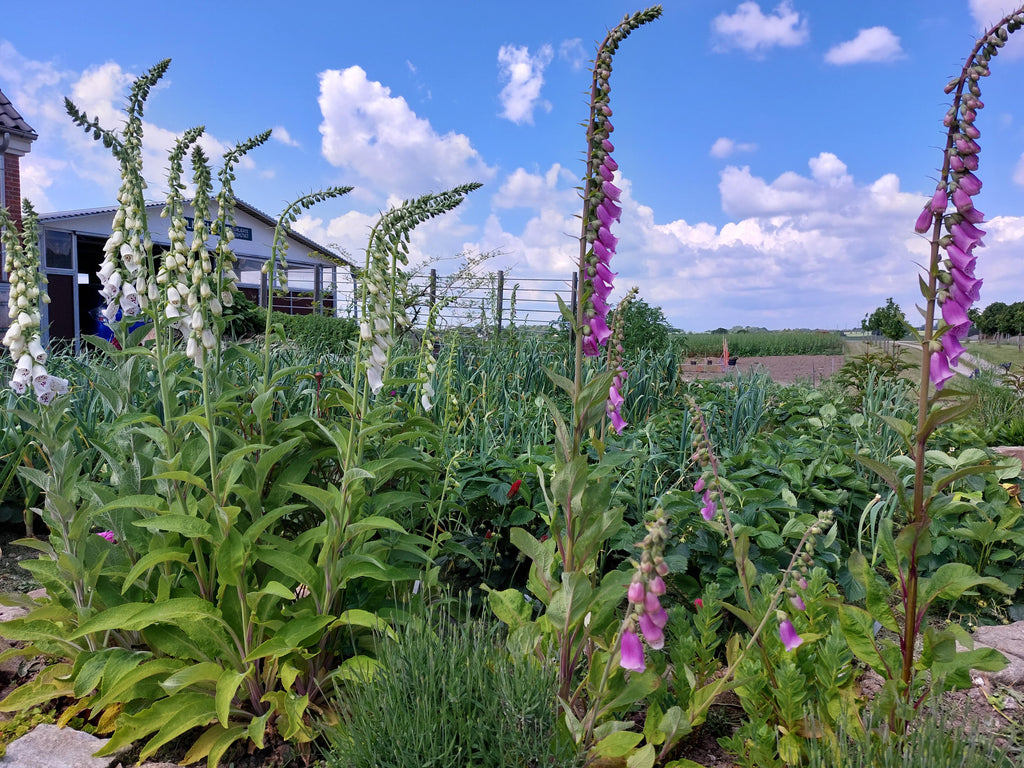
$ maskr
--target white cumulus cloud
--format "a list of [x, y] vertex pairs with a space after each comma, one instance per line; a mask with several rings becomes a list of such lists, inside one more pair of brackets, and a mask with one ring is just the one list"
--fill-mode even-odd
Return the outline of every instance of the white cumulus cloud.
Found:
[[550, 45], [544, 45], [532, 56], [527, 47], [506, 45], [501, 47], [498, 53], [499, 77], [505, 84], [499, 96], [503, 107], [501, 116], [517, 124], [527, 123], [532, 125], [534, 109], [538, 106], [550, 111], [551, 105], [540, 97], [542, 87], [544, 83], [544, 70], [553, 58], [553, 51]]
[[794, 10], [788, 0], [783, 1], [769, 14], [764, 13], [757, 2], [742, 2], [733, 14], [721, 14], [713, 19], [712, 26], [717, 50], [740, 49], [755, 55], [761, 55], [772, 47], [793, 47], [801, 45], [809, 39], [808, 21]]
[[271, 138], [289, 147], [298, 147], [300, 146], [299, 142], [292, 137], [285, 127], [280, 125], [274, 127], [272, 131]]
[[367, 186], [377, 191], [408, 197], [442, 189], [473, 181], [487, 181], [495, 172], [485, 164], [467, 136], [453, 131], [439, 134], [426, 119], [419, 117], [402, 97], [391, 95], [390, 89], [379, 82], [369, 80], [365, 71], [357, 65], [343, 70], [327, 70], [321, 73], [319, 104], [323, 118], [320, 128], [323, 155], [331, 164], [358, 174]]
[[756, 151], [757, 145], [753, 143], [741, 143], [727, 137], [719, 137], [712, 145], [710, 152], [710, 156], [718, 158], [726, 158], [737, 152], [751, 152]]
[[865, 29], [861, 29], [853, 39], [834, 46], [825, 55], [825, 62], [835, 65], [845, 65], [866, 62], [882, 62], [903, 57], [903, 52], [899, 37], [883, 26], [877, 26]]

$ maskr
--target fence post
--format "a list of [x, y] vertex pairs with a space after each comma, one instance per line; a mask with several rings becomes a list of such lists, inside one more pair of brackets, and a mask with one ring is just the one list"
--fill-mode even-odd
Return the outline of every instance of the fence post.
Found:
[[504, 279], [504, 270], [499, 270], [497, 274], [497, 310], [496, 314], [497, 330], [500, 333], [502, 329], [503, 303]]

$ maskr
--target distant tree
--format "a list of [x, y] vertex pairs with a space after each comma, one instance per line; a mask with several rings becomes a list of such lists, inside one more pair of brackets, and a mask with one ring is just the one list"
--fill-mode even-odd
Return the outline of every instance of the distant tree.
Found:
[[863, 330], [879, 333], [894, 341], [903, 338], [906, 332], [906, 320], [903, 312], [890, 296], [886, 301], [885, 306], [878, 308], [869, 315], [865, 315], [861, 325]]
[[1006, 332], [1002, 329], [1009, 321], [1010, 307], [1002, 302], [993, 302], [986, 307], [980, 314], [977, 319], [976, 323], [979, 333], [986, 335], [991, 335]]
[[659, 353], [668, 348], [670, 340], [670, 329], [663, 311], [660, 307], [650, 305], [638, 297], [630, 302], [625, 311], [623, 335], [623, 347], [628, 352], [644, 349]]

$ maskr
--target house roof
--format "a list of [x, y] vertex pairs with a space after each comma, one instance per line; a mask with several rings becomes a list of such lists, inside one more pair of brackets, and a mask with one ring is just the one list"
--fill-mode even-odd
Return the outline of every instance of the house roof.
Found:
[[33, 141], [38, 138], [37, 134], [22, 117], [13, 106], [8, 98], [0, 90], [0, 133], [7, 132], [24, 137], [31, 141]]
[[[100, 207], [52, 212], [39, 214], [39, 223], [53, 222], [82, 217], [105, 214], [113, 214], [118, 210], [116, 206]], [[289, 229], [287, 231], [290, 237], [329, 261], [354, 266], [351, 262], [325, 247], [299, 233]], [[277, 227], [277, 220], [260, 210], [242, 200], [235, 198], [235, 207], [272, 228]], [[147, 208], [163, 207], [164, 203], [148, 202]], [[188, 204], [192, 200], [186, 200]]]

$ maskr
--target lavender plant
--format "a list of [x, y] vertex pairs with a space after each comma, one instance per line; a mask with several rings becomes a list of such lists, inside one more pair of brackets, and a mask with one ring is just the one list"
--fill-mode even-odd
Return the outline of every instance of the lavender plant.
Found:
[[[920, 286], [924, 300], [924, 331], [917, 336], [922, 350], [916, 426], [895, 418], [885, 420], [905, 439], [911, 463], [909, 477], [898, 464], [890, 466], [860, 455], [855, 457], [874, 471], [892, 488], [908, 522], [895, 538], [890, 527], [883, 527], [881, 546], [887, 566], [895, 579], [895, 600], [888, 600], [882, 582], [857, 552], [851, 558], [850, 569], [864, 585], [868, 595], [866, 609], [843, 605], [840, 618], [852, 650], [887, 679], [886, 701], [891, 726], [903, 725], [925, 698], [929, 687], [965, 685], [969, 668], [994, 669], [1005, 663], [996, 653], [983, 650], [957, 651], [957, 640], [970, 647], [970, 638], [955, 628], [937, 630], [924, 624], [927, 613], [937, 598], [953, 599], [981, 584], [1006, 593], [1010, 589], [997, 578], [980, 576], [966, 563], [947, 563], [927, 577], [922, 574], [921, 559], [930, 552], [932, 512], [949, 503], [949, 492], [955, 483], [969, 475], [993, 471], [990, 465], [947, 466], [936, 472], [928, 473], [929, 442], [938, 427], [965, 416], [973, 405], [945, 387], [963, 351], [961, 342], [971, 325], [966, 312], [978, 298], [982, 281], [975, 276], [976, 254], [985, 232], [978, 227], [985, 215], [973, 204], [983, 185], [977, 176], [980, 131], [976, 124], [982, 103], [980, 82], [990, 74], [990, 65], [1011, 34], [1024, 26], [1024, 5], [997, 22], [976, 41], [959, 74], [946, 85], [945, 92], [952, 95], [952, 103], [943, 120], [947, 133], [938, 185], [914, 225], [917, 232], [930, 235], [930, 258]], [[885, 646], [873, 630], [875, 620], [899, 637], [898, 647]]]

